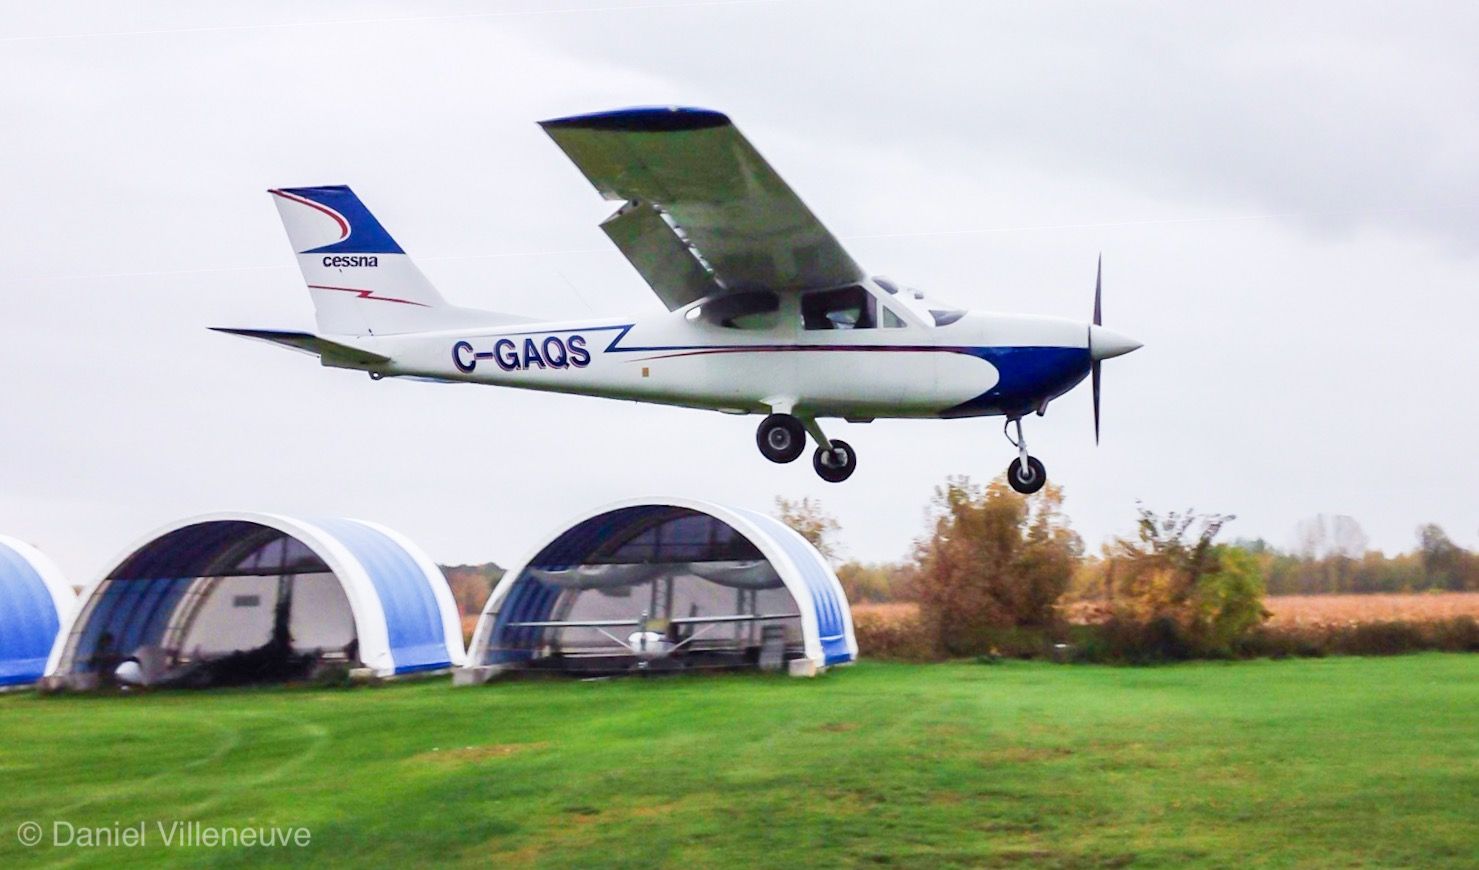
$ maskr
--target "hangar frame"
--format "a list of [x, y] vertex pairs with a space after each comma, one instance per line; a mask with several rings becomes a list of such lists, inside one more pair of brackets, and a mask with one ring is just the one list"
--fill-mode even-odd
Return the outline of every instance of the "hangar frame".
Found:
[[[270, 513], [220, 512], [185, 519], [158, 529], [135, 541], [87, 591], [48, 660], [47, 676], [65, 680], [97, 672], [100, 638], [106, 636], [120, 645], [178, 643], [201, 605], [221, 581], [247, 577], [295, 577], [305, 574], [331, 574], [338, 582], [353, 622], [354, 659], [377, 676], [386, 677], [458, 667], [466, 661], [456, 604], [440, 570], [422, 550], [395, 531], [368, 521], [338, 518], [308, 520]], [[281, 541], [276, 564], [271, 564], [270, 544]], [[166, 651], [177, 658], [180, 648]]]
[[0, 535], [0, 691], [29, 686], [40, 680], [62, 625], [70, 617], [77, 602], [76, 594], [56, 564], [39, 550], [15, 538]]
[[[845, 593], [826, 559], [799, 534], [775, 518], [756, 512], [688, 498], [636, 498], [609, 504], [577, 516], [514, 564], [498, 583], [479, 617], [468, 656], [470, 667], [495, 672], [534, 667], [567, 654], [558, 633], [576, 630], [598, 633], [611, 641], [607, 651], [620, 658], [624, 647], [637, 668], [646, 668], [646, 660], [688, 645], [720, 623], [750, 624], [750, 653], [753, 658], [757, 624], [791, 621], [799, 626], [800, 640], [783, 654], [795, 672], [813, 672], [855, 660], [857, 648]], [[738, 592], [734, 612], [721, 615], [675, 614], [672, 604], [674, 576], [694, 573], [718, 586], [730, 586]], [[631, 588], [649, 583], [646, 602], [633, 601], [620, 618], [572, 618], [573, 590], [624, 584]], [[795, 611], [761, 607], [753, 569], [762, 564], [772, 571], [770, 587], [784, 589]], [[685, 531], [674, 524], [696, 518]], [[619, 636], [636, 629], [626, 640]]]

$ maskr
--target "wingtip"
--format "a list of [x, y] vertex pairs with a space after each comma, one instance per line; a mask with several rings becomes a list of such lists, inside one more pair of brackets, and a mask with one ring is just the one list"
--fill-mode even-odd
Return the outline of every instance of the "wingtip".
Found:
[[732, 123], [727, 115], [713, 110], [695, 107], [671, 106], [643, 106], [549, 119], [538, 122], [545, 131], [564, 129], [579, 129], [595, 131], [628, 132], [681, 132], [725, 126]]

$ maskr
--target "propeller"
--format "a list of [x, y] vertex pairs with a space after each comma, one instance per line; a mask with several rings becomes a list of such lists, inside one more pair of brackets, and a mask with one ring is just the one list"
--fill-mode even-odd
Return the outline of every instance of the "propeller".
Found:
[[[1091, 380], [1095, 441], [1097, 447], [1100, 441], [1101, 411], [1101, 360], [1094, 354], [1091, 370]], [[1093, 326], [1102, 326], [1102, 252], [1098, 259], [1096, 270], [1096, 284], [1094, 298], [1093, 319]], [[1092, 345], [1092, 329], [1091, 331], [1091, 347]]]
[[1100, 439], [1101, 371], [1102, 361], [1134, 351], [1142, 346], [1141, 342], [1117, 332], [1105, 328], [1102, 324], [1102, 253], [1096, 271], [1096, 280], [1092, 323], [1089, 327], [1089, 338], [1088, 342], [1091, 359], [1091, 381], [1093, 405], [1095, 440], [1097, 445]]

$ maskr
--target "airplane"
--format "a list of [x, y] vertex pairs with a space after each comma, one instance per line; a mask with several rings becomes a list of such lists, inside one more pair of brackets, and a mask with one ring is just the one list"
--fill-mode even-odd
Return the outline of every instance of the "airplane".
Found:
[[323, 366], [363, 370], [372, 378], [397, 377], [476, 383], [764, 416], [755, 435], [760, 454], [774, 463], [794, 462], [814, 440], [813, 469], [826, 482], [844, 482], [857, 468], [857, 453], [849, 443], [826, 435], [819, 421], [1004, 416], [1004, 433], [1018, 453], [1006, 475], [1017, 492], [1035, 493], [1047, 480], [1044, 464], [1029, 453], [1021, 421], [1090, 377], [1098, 443], [1101, 363], [1141, 347], [1141, 343], [1101, 325], [1102, 258], [1091, 321], [962, 310], [906, 285], [867, 274], [723, 113], [699, 108], [641, 107], [541, 121], [542, 128], [604, 197], [622, 205], [599, 226], [653, 290], [667, 312], [622, 318], [549, 321], [450, 305], [347, 185], [270, 190], [315, 305], [317, 332], [215, 328], [318, 355]]
[[[742, 614], [669, 618], [654, 618], [644, 612], [638, 619], [532, 621], [508, 623], [507, 628], [551, 628], [555, 629], [588, 628], [602, 634], [621, 650], [634, 659], [638, 670], [646, 670], [652, 662], [673, 658], [680, 654], [686, 646], [701, 639], [716, 627], [738, 623], [764, 623], [800, 619], [800, 613]], [[634, 628], [625, 640], [606, 628]]]

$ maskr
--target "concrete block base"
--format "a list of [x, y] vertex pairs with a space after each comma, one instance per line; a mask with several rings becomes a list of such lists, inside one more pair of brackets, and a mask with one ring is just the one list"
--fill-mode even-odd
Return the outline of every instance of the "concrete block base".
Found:
[[491, 665], [480, 665], [457, 668], [452, 671], [453, 679], [452, 683], [454, 687], [481, 685], [489, 681], [500, 672], [501, 668]]
[[791, 660], [788, 664], [788, 672], [791, 677], [813, 677], [817, 676], [825, 671], [825, 667], [819, 667], [814, 660], [804, 658]]

